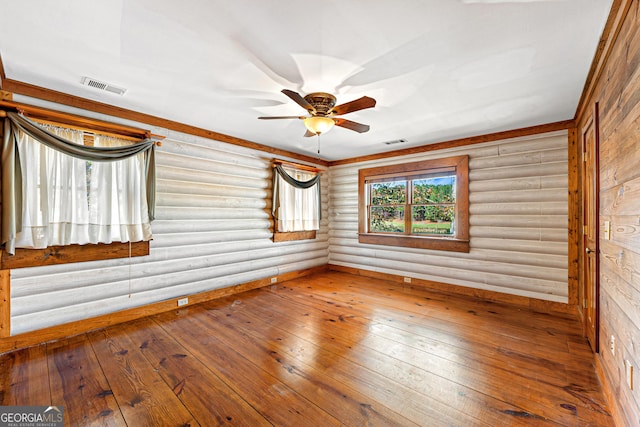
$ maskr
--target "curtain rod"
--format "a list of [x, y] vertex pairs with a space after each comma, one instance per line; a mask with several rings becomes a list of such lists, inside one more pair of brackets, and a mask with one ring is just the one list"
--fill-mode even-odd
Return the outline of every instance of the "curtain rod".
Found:
[[93, 131], [120, 136], [125, 136], [134, 139], [164, 139], [164, 136], [152, 134], [149, 130], [141, 129], [123, 125], [116, 124], [104, 121], [56, 111], [30, 105], [18, 103], [11, 101], [0, 101], [0, 118], [6, 117], [6, 110], [15, 111], [19, 112], [32, 119], [62, 125], [73, 126], [77, 129]]
[[71, 124], [48, 120], [41, 119], [32, 117], [28, 117], [33, 121], [40, 124], [55, 126], [87, 132], [91, 135], [92, 134], [97, 134], [114, 137], [121, 139], [137, 142], [141, 141], [141, 138], [122, 134], [114, 132], [108, 132], [101, 130], [99, 131], [80, 126], [71, 125]]
[[298, 169], [312, 172], [319, 173], [323, 172], [322, 170], [311, 166], [306, 165], [279, 159], [273, 159], [273, 163]]

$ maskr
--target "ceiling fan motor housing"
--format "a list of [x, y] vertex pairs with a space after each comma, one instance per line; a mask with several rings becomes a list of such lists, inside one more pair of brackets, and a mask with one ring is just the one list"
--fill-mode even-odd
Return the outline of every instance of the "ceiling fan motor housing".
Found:
[[336, 104], [336, 97], [330, 94], [322, 92], [314, 92], [316, 93], [311, 93], [304, 96], [304, 99], [316, 109], [316, 114], [314, 115], [327, 116], [330, 111]]

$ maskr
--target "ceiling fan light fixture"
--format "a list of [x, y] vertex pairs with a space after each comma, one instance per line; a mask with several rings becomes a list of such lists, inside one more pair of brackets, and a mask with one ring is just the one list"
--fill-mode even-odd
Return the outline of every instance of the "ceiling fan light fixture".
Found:
[[314, 92], [303, 97], [297, 92], [287, 89], [281, 91], [292, 100], [305, 109], [309, 114], [309, 116], [276, 116], [258, 117], [258, 119], [302, 119], [307, 130], [303, 136], [308, 137], [328, 132], [335, 125], [353, 131], [360, 133], [369, 132], [370, 126], [342, 118], [338, 116], [357, 111], [374, 107], [376, 104], [376, 100], [365, 95], [360, 98], [343, 104], [337, 105], [335, 96], [324, 92]]
[[303, 121], [305, 126], [309, 132], [316, 134], [323, 134], [329, 131], [335, 124], [335, 122], [332, 118], [320, 116], [313, 116], [304, 119]]

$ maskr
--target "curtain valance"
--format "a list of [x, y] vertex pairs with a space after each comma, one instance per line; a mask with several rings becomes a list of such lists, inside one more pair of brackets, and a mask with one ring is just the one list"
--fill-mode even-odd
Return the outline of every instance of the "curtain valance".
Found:
[[305, 189], [309, 188], [318, 183], [320, 179], [320, 173], [316, 174], [313, 178], [307, 181], [300, 181], [289, 175], [284, 168], [279, 164], [275, 164], [274, 168], [278, 174], [280, 176], [288, 183], [296, 188]]
[[[287, 184], [294, 188], [303, 190], [310, 189], [315, 186], [314, 192], [315, 200], [313, 204], [316, 211], [313, 215], [316, 219], [308, 219], [318, 224], [321, 217], [321, 197], [320, 180], [321, 176], [319, 172], [312, 178], [306, 181], [298, 180], [287, 173], [287, 171], [279, 164], [275, 164], [274, 167], [272, 213], [277, 223], [281, 222], [302, 221], [306, 221], [306, 218], [293, 218], [292, 206], [282, 206], [283, 198], [290, 199], [286, 197], [287, 191], [282, 186]], [[302, 208], [304, 212], [308, 208]], [[296, 203], [290, 200], [289, 203]]]
[[101, 147], [80, 145], [67, 140], [50, 132], [36, 123], [21, 115], [11, 112], [7, 112], [7, 118], [10, 120], [13, 127], [22, 131], [39, 142], [53, 149], [74, 157], [91, 161], [114, 161], [121, 160], [146, 151], [153, 149], [154, 141], [148, 139], [140, 142], [124, 146], [112, 147]]

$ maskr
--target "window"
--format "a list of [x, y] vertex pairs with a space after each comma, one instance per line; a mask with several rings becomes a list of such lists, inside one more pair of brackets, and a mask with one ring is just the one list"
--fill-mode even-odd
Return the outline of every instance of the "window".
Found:
[[298, 240], [315, 238], [316, 232], [320, 226], [321, 207], [320, 196], [320, 171], [314, 168], [277, 161], [274, 167], [274, 177], [272, 211], [274, 219], [274, 241]]
[[[155, 176], [153, 158], [153, 141], [147, 140], [136, 143], [118, 138], [48, 125], [38, 125], [22, 116], [7, 112], [9, 126], [4, 126], [3, 166], [9, 172], [3, 175], [7, 184], [3, 191], [3, 205], [11, 208], [3, 210], [3, 226], [7, 218], [2, 237], [5, 245], [2, 260], [2, 268], [14, 268], [38, 265], [144, 255], [149, 253], [148, 241], [152, 238], [150, 227], [155, 201]], [[5, 253], [16, 254], [6, 258]], [[89, 247], [78, 247], [89, 243]]]
[[366, 169], [359, 170], [359, 242], [364, 243], [464, 252], [469, 252], [468, 215], [468, 155]]
[[[23, 207], [22, 230], [16, 234], [15, 244], [16, 248], [31, 248], [40, 249], [52, 246], [80, 245], [101, 243], [147, 241], [152, 238], [148, 213], [144, 175], [144, 153], [114, 162], [93, 162], [72, 157], [38, 142], [21, 131], [18, 140], [18, 148], [23, 176]], [[46, 126], [48, 131], [80, 145], [84, 145], [84, 132]], [[126, 146], [130, 142], [107, 136], [94, 135], [94, 146], [103, 147]]]

